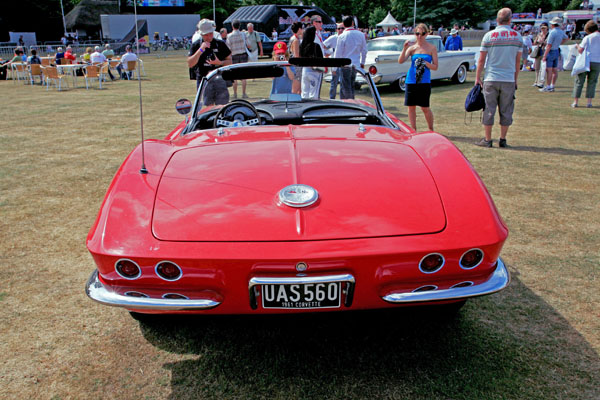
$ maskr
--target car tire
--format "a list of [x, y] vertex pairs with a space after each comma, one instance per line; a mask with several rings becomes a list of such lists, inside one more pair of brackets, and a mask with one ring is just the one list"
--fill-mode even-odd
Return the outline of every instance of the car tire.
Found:
[[458, 68], [454, 75], [453, 74], [452, 81], [455, 83], [462, 84], [466, 82], [467, 76], [467, 65], [465, 64], [461, 64]]
[[406, 88], [406, 82], [405, 84], [406, 77], [404, 76], [394, 82], [393, 84], [399, 91], [404, 92], [405, 92]]

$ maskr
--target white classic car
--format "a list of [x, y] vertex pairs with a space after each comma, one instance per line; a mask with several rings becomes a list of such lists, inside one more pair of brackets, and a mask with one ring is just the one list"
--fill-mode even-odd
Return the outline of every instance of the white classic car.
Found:
[[[415, 41], [414, 35], [399, 35], [378, 38], [368, 41], [365, 68], [371, 75], [375, 83], [390, 83], [397, 86], [403, 92], [405, 88], [405, 80], [410, 64], [409, 60], [402, 64], [398, 64], [398, 59], [402, 51], [405, 40]], [[439, 35], [429, 35], [426, 40], [437, 47], [439, 67], [437, 71], [431, 71], [431, 80], [450, 79], [457, 83], [465, 83], [468, 70], [472, 70], [476, 67], [475, 60], [475, 52], [467, 51], [446, 51]], [[365, 83], [357, 80], [357, 85]]]

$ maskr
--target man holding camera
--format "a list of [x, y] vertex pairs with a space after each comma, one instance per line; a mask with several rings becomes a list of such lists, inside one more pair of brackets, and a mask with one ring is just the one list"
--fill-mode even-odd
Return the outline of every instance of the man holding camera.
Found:
[[[202, 79], [211, 71], [222, 66], [232, 64], [231, 52], [225, 42], [214, 39], [214, 22], [207, 19], [200, 20], [199, 29], [202, 38], [193, 43], [187, 59], [188, 67], [194, 70], [198, 88]], [[213, 79], [205, 90], [203, 101], [204, 105], [225, 104], [229, 103], [229, 94], [226, 82], [219, 77], [218, 79]]]

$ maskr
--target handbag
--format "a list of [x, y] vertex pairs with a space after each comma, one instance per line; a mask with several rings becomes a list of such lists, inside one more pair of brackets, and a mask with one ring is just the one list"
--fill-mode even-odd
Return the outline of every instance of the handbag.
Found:
[[540, 46], [538, 45], [534, 45], [532, 48], [530, 55], [531, 58], [537, 58], [539, 56], [540, 50]]
[[573, 77], [581, 73], [588, 72], [590, 71], [590, 59], [589, 50], [585, 49], [584, 48], [584, 52], [578, 54], [575, 60], [571, 74]]

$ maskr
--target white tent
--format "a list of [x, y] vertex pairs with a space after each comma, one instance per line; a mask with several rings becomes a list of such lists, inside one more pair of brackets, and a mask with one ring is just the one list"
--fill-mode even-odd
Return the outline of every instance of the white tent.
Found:
[[380, 27], [386, 28], [393, 27], [400, 27], [403, 25], [395, 19], [391, 14], [392, 13], [388, 12], [387, 16], [379, 23], [375, 26]]

